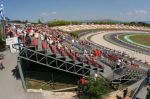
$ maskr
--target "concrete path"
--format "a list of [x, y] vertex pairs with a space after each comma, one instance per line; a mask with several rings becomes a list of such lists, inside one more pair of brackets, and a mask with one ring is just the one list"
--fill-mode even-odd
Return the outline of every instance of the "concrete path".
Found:
[[143, 86], [139, 93], [138, 93], [136, 97], [140, 99], [146, 99], [147, 91], [147, 87], [145, 87]]
[[40, 93], [29, 93], [25, 92], [22, 86], [21, 80], [19, 79], [17, 80], [15, 76], [12, 74], [16, 74], [15, 73], [11, 71], [15, 71], [14, 70], [17, 65], [17, 55], [11, 54], [10, 51], [6, 51], [4, 52], [0, 52], [0, 54], [4, 54], [5, 55], [4, 58], [4, 63], [5, 69], [1, 71], [0, 72], [0, 99], [44, 99], [42, 94]]

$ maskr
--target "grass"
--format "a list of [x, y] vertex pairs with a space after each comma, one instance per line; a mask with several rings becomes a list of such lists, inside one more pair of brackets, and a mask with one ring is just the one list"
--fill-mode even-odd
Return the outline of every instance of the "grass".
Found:
[[150, 35], [134, 35], [130, 37], [131, 40], [138, 43], [143, 45], [150, 46]]
[[[123, 41], [126, 42], [127, 42], [124, 38], [125, 35], [130, 35], [128, 34], [120, 34], [122, 35], [118, 35], [118, 38]], [[129, 43], [129, 42], [128, 41], [128, 43]]]
[[45, 81], [32, 79], [28, 78], [26, 78], [26, 82], [27, 88], [32, 89], [37, 89], [50, 90], [54, 90], [66, 88], [70, 87], [74, 87], [77, 85], [71, 84], [61, 83], [57, 82], [51, 83], [46, 83]]
[[[41, 66], [41, 68], [36, 66], [36, 67], [41, 69], [41, 71], [25, 71], [24, 69], [24, 74], [27, 88], [30, 89], [37, 89], [50, 90], [54, 90], [66, 88], [71, 87], [75, 87], [77, 86], [77, 82], [74, 82], [78, 80], [75, 80], [79, 78], [77, 77], [72, 77], [72, 76], [70, 73], [68, 76], [68, 73], [64, 73], [60, 71], [49, 70], [51, 69], [49, 68], [43, 67], [43, 69], [43, 71]], [[29, 68], [32, 69], [33, 69], [33, 65], [32, 67]], [[45, 69], [47, 69], [47, 71], [44, 70]]]
[[[130, 40], [134, 41], [133, 42], [141, 44], [146, 46], [150, 46], [150, 35], [140, 34], [135, 34], [137, 35], [130, 36]], [[128, 34], [122, 34], [118, 36], [119, 39], [123, 41], [128, 43], [132, 44], [134, 43], [129, 42], [126, 40], [124, 38], [125, 35], [130, 35]], [[139, 45], [138, 44], [138, 46], [139, 46]]]
[[90, 39], [95, 35], [91, 35], [87, 37], [88, 40], [92, 40]]

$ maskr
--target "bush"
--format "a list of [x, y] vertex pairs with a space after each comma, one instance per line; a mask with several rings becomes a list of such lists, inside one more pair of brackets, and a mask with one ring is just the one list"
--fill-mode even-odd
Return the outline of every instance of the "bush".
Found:
[[49, 27], [56, 26], [71, 25], [70, 24], [76, 25], [81, 24], [81, 22], [75, 21], [71, 21], [59, 20], [54, 20], [56, 21], [52, 21], [47, 23]]
[[[106, 95], [113, 90], [111, 89], [110, 85], [110, 82], [105, 80], [104, 78], [97, 78], [96, 82], [93, 78], [87, 78], [87, 82], [83, 89], [82, 90], [83, 93], [89, 95], [89, 97], [99, 97], [99, 99], [103, 98], [101, 97], [105, 95]], [[81, 86], [78, 88], [83, 88]]]
[[0, 43], [2, 40], [2, 34], [0, 32]]
[[78, 34], [80, 33], [76, 32], [72, 32], [69, 34], [73, 37], [74, 37], [78, 38]]

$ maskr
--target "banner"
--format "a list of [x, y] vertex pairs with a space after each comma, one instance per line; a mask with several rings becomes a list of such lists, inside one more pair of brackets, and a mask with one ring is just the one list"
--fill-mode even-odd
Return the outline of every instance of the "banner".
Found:
[[[10, 38], [7, 38], [6, 41], [6, 45], [10, 46], [10, 49], [11, 53], [15, 53], [19, 52], [15, 49], [14, 49], [12, 45], [18, 43], [18, 37], [14, 37]], [[14, 47], [18, 49], [20, 47], [16, 46]]]

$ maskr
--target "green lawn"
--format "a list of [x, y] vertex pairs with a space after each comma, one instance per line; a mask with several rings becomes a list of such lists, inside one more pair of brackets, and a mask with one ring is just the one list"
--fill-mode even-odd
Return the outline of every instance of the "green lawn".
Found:
[[150, 46], [150, 35], [134, 35], [130, 37], [131, 40], [135, 42], [143, 45]]
[[125, 35], [130, 35], [128, 34], [121, 34], [117, 36], [119, 37], [118, 38], [123, 41], [127, 42], [124, 38]]
[[[130, 40], [134, 41], [133, 42], [141, 44], [146, 46], [150, 46], [150, 35], [144, 34], [136, 34], [132, 36], [130, 36]], [[125, 42], [132, 44], [133, 43], [131, 43], [124, 39], [124, 37], [125, 35], [129, 35], [132, 33], [129, 34], [122, 34], [118, 36], [119, 39]]]

